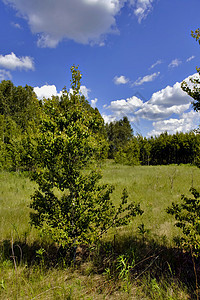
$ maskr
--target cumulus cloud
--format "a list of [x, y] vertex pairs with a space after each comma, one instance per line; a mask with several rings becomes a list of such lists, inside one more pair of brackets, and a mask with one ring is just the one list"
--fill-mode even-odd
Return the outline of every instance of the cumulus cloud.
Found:
[[[177, 82], [172, 86], [168, 86], [165, 88], [152, 94], [151, 98], [147, 101], [140, 95], [136, 94], [130, 98], [112, 101], [109, 106], [104, 107], [105, 111], [109, 111], [113, 113], [109, 114], [105, 113], [103, 115], [105, 122], [111, 122], [115, 120], [119, 119], [126, 115], [135, 127], [137, 127], [135, 123], [139, 124], [143, 118], [148, 121], [152, 121], [153, 130], [147, 133], [147, 136], [158, 135], [165, 131], [166, 131], [170, 134], [173, 134], [177, 132], [187, 132], [197, 128], [200, 122], [200, 113], [195, 111], [191, 110], [191, 99], [181, 88], [181, 82]], [[193, 83], [189, 80], [192, 78], [199, 79], [200, 75], [196, 73], [183, 80], [192, 87]], [[138, 132], [141, 131], [137, 129]]]
[[34, 87], [34, 91], [36, 94], [39, 100], [40, 99], [46, 98], [51, 98], [53, 96], [61, 96], [61, 92], [59, 93], [58, 93], [55, 85], [43, 85], [45, 86], [38, 87]]
[[142, 85], [144, 83], [150, 82], [154, 80], [155, 80], [155, 78], [159, 76], [160, 72], [156, 72], [158, 73], [152, 73], [154, 74], [147, 75], [143, 77], [140, 77], [133, 83], [133, 87], [134, 85], [137, 86]]
[[29, 57], [30, 56], [18, 57], [12, 52], [13, 53], [3, 56], [4, 55], [0, 55], [0, 66], [6, 69], [13, 70], [19, 69], [30, 70], [34, 70], [34, 65], [33, 58]]
[[[190, 97], [184, 92], [182, 91], [181, 87], [181, 83], [177, 82], [171, 87], [172, 86], [167, 86], [167, 87], [157, 92], [153, 93], [153, 94], [150, 100], [145, 103], [141, 109], [136, 112], [137, 116], [145, 119], [152, 120], [161, 120], [169, 117], [173, 114], [181, 114], [188, 109], [189, 109], [191, 101]], [[188, 78], [185, 80], [188, 81]]]
[[0, 69], [0, 81], [5, 80], [12, 79], [12, 76], [10, 72], [6, 70], [2, 69]]
[[85, 96], [86, 99], [88, 99], [88, 95], [91, 90], [89, 89], [85, 86], [80, 86], [80, 91], [83, 96]]
[[[40, 87], [34, 87], [34, 91], [39, 99], [47, 98], [51, 98], [53, 96], [62, 96], [62, 91], [58, 92], [56, 86], [54, 85], [44, 85]], [[88, 98], [88, 93], [91, 91], [85, 86], [81, 86], [80, 89], [81, 94]], [[72, 89], [70, 89], [69, 92], [72, 93], [73, 93]]]
[[160, 120], [165, 119], [169, 117], [173, 114], [179, 114], [179, 115], [188, 109], [189, 109], [190, 105], [190, 103], [183, 105], [174, 105], [170, 107], [164, 107], [157, 105], [153, 105], [148, 102], [146, 103], [144, 103], [143, 107], [139, 110], [136, 112], [136, 116], [144, 119], [151, 120]]
[[172, 60], [170, 64], [167, 66], [170, 68], [178, 67], [182, 62], [182, 61], [176, 58], [177, 59]]
[[[191, 99], [181, 88], [181, 82], [177, 82], [172, 86], [168, 86], [165, 88], [152, 94], [151, 99], [145, 102], [139, 98], [135, 96], [126, 99], [111, 101], [110, 105], [105, 108], [110, 110], [117, 116], [125, 114], [139, 118], [156, 121], [165, 119], [169, 117], [173, 114], [177, 114], [180, 115], [190, 108]], [[189, 83], [189, 78], [195, 78], [199, 74], [195, 73], [184, 80]]]
[[96, 104], [98, 100], [96, 97], [95, 99], [91, 100], [91, 107], [94, 108], [96, 107]]
[[102, 116], [104, 120], [104, 122], [109, 124], [110, 123], [116, 121], [116, 116], [110, 115], [102, 114]]
[[148, 136], [154, 136], [159, 135], [163, 132], [167, 131], [169, 134], [173, 134], [177, 132], [188, 132], [198, 127], [198, 125], [200, 121], [200, 115], [198, 112], [190, 111], [190, 112], [182, 114], [179, 119], [174, 119], [170, 118], [169, 120], [165, 120], [161, 121], [153, 122], [154, 129], [150, 132], [149, 131]]
[[136, 121], [137, 119], [135, 112], [143, 105], [143, 101], [137, 97], [135, 96], [134, 96], [130, 98], [113, 101], [112, 100], [109, 106], [104, 106], [107, 112], [108, 110], [112, 112], [112, 115], [107, 115], [105, 112], [103, 115], [105, 122], [110, 122], [114, 120], [119, 119], [126, 115], [127, 116], [128, 116], [130, 121]]
[[113, 82], [117, 85], [123, 84], [127, 84], [129, 81], [129, 79], [122, 75], [121, 76], [117, 77], [119, 76], [115, 76], [113, 81], [115, 81]]
[[187, 62], [189, 62], [195, 58], [195, 56], [193, 56], [189, 57], [186, 61]]
[[9, 4], [17, 11], [19, 15], [27, 20], [33, 34], [39, 34], [37, 45], [41, 47], [56, 47], [60, 41], [66, 38], [73, 40], [76, 42], [85, 44], [92, 43], [98, 43], [102, 45], [106, 33], [117, 33], [116, 18], [122, 8], [127, 4], [131, 7], [133, 12], [140, 23], [148, 14], [152, 8], [153, 0], [67, 0], [44, 0], [40, 1], [32, 0], [3, 0], [4, 4]]
[[190, 100], [188, 96], [181, 88], [181, 84], [180, 82], [176, 82], [173, 86], [167, 86], [166, 88], [162, 89], [159, 91], [154, 93], [148, 103], [154, 105], [158, 105], [166, 108], [175, 105], [179, 105], [188, 104], [189, 100]]

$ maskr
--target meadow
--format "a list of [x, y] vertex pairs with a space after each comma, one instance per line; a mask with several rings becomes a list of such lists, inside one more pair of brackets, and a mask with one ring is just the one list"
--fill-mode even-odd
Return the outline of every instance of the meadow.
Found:
[[69, 265], [62, 254], [50, 240], [46, 240], [38, 231], [29, 225], [29, 211], [30, 195], [34, 193], [35, 184], [28, 179], [27, 174], [0, 172], [0, 299], [113, 299], [117, 297], [121, 299], [196, 299], [195, 290], [195, 279], [191, 257], [176, 246], [174, 240], [182, 234], [174, 225], [174, 218], [166, 213], [166, 209], [173, 202], [178, 203], [181, 199], [181, 194], [190, 195], [189, 188], [194, 187], [200, 191], [200, 169], [194, 166], [186, 165], [152, 166], [125, 166], [108, 161], [102, 164], [102, 177], [101, 182], [114, 185], [115, 189], [111, 197], [114, 204], [118, 203], [123, 189], [127, 188], [129, 200], [140, 204], [144, 212], [142, 216], [137, 216], [128, 226], [110, 230], [96, 247], [83, 247], [78, 250], [76, 261], [73, 265]]

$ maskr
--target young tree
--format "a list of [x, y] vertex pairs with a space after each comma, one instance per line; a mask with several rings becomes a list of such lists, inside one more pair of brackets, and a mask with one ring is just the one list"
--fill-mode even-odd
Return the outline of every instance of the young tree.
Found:
[[91, 171], [87, 166], [100, 150], [102, 146], [101, 123], [100, 116], [94, 118], [94, 112], [88, 108], [83, 98], [79, 93], [81, 74], [77, 67], [73, 66], [71, 69], [72, 74], [71, 87], [73, 92], [69, 93], [64, 88], [61, 98], [54, 97], [45, 101], [44, 106], [44, 114], [43, 119], [40, 125], [40, 136], [37, 138], [38, 166], [32, 177], [38, 184], [38, 188], [32, 197], [31, 207], [33, 210], [30, 215], [32, 224], [42, 230], [46, 234], [50, 236], [58, 245], [66, 249], [69, 249], [83, 243], [95, 243], [110, 227], [123, 225], [128, 223], [132, 216], [143, 213], [139, 206], [133, 203], [127, 204], [127, 194], [124, 190], [119, 207], [116, 209], [109, 198], [113, 188], [107, 185], [99, 185], [100, 174], [96, 171]]
[[200, 254], [200, 195], [199, 193], [196, 189], [192, 188], [190, 190], [193, 196], [193, 197], [190, 198], [183, 195], [181, 196], [182, 201], [180, 204], [176, 204], [172, 203], [172, 206], [167, 208], [167, 213], [172, 215], [175, 217], [176, 221], [175, 226], [181, 228], [183, 233], [183, 235], [180, 240], [182, 245], [184, 249], [190, 252], [190, 251], [197, 256], [199, 256]]

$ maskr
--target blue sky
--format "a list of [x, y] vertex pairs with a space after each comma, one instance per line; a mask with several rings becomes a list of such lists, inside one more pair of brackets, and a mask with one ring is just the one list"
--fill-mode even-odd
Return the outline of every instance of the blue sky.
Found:
[[73, 64], [78, 65], [83, 75], [81, 90], [93, 107], [97, 107], [107, 122], [115, 120], [127, 115], [135, 132], [147, 136], [155, 135], [167, 130], [170, 134], [180, 131], [186, 132], [195, 128], [200, 124], [200, 113], [194, 112], [190, 104], [191, 100], [180, 88], [181, 82], [196, 73], [196, 66], [200, 66], [200, 47], [190, 35], [191, 31], [200, 27], [200, 0], [67, 0], [0, 0], [0, 80], [11, 80], [16, 85], [32, 85], [39, 98], [49, 97], [53, 94], [59, 94], [65, 85], [69, 88], [71, 79], [70, 68]]

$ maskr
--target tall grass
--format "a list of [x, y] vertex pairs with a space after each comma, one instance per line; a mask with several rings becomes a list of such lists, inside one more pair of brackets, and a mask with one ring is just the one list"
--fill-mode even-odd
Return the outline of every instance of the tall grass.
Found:
[[0, 236], [4, 239], [17, 239], [22, 238], [22, 236], [26, 237], [31, 229], [29, 225], [29, 210], [30, 196], [34, 190], [34, 183], [30, 181], [27, 177], [19, 173], [15, 173], [1, 172], [0, 175]]
[[174, 227], [174, 219], [166, 213], [165, 209], [173, 202], [179, 202], [182, 194], [190, 195], [189, 189], [192, 186], [200, 190], [200, 169], [194, 166], [187, 165], [151, 166], [136, 166], [132, 167], [128, 166], [124, 166], [109, 162], [103, 167], [103, 182], [113, 184], [115, 187], [112, 197], [114, 203], [117, 203], [120, 198], [120, 194], [123, 188], [126, 187], [129, 195], [129, 200], [141, 204], [141, 208], [145, 211], [143, 215], [135, 218], [131, 224], [122, 231], [130, 232], [134, 232], [141, 223], [143, 223], [145, 228], [151, 232], [155, 236], [166, 237], [167, 241], [171, 244], [175, 235], [179, 233], [178, 229]]
[[181, 194], [189, 195], [189, 190], [191, 186], [200, 190], [200, 170], [192, 166], [138, 166], [134, 167], [117, 165], [109, 161], [103, 164], [102, 172], [103, 176], [101, 182], [115, 185], [115, 189], [111, 197], [114, 203], [118, 204], [123, 188], [127, 188], [129, 200], [141, 204], [144, 214], [134, 219], [130, 225], [119, 229], [110, 231], [95, 250], [82, 248], [78, 249], [77, 265], [72, 267], [67, 264], [54, 245], [40, 237], [37, 231], [31, 228], [29, 224], [29, 211], [30, 196], [34, 191], [35, 185], [24, 174], [1, 172], [0, 177], [0, 299], [112, 299], [116, 298], [121, 299], [191, 299], [195, 297], [191, 261], [187, 254], [174, 247], [173, 238], [180, 232], [173, 226], [174, 220], [164, 211], [172, 202], [179, 202]]

